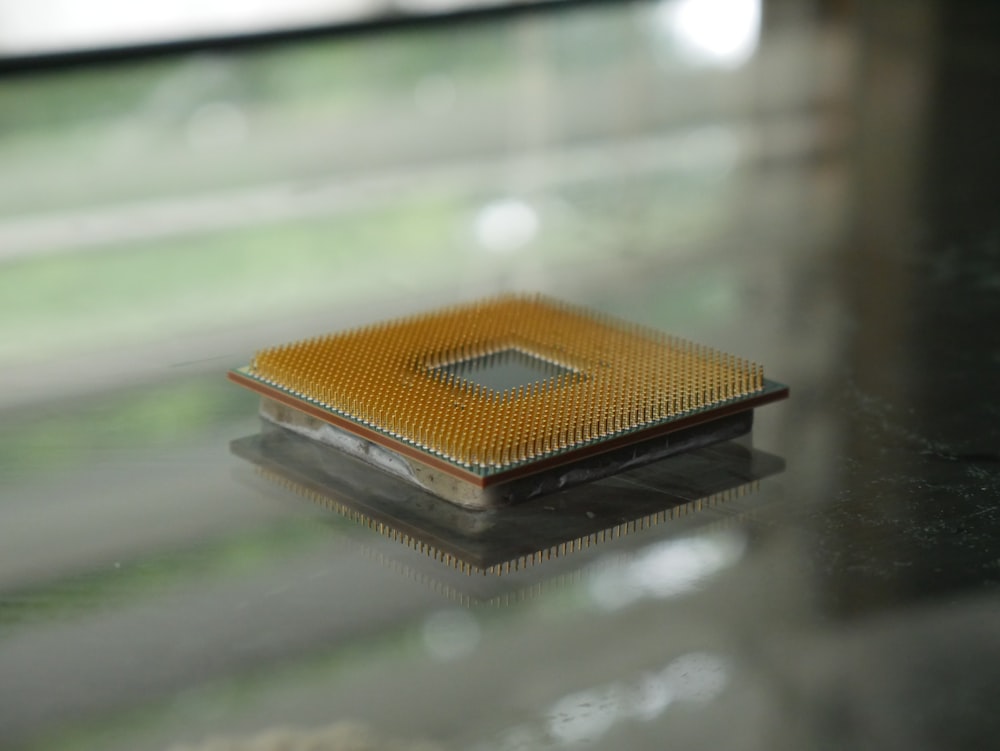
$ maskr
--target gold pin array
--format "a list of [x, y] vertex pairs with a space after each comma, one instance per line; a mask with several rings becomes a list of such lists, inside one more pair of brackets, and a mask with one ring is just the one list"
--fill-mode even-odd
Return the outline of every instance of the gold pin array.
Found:
[[[481, 469], [500, 469], [630, 431], [760, 391], [764, 386], [761, 366], [657, 331], [539, 297], [506, 296], [272, 348], [257, 353], [249, 372], [258, 379], [460, 465]], [[445, 366], [512, 349], [563, 367], [566, 372], [498, 392], [449, 372]]]

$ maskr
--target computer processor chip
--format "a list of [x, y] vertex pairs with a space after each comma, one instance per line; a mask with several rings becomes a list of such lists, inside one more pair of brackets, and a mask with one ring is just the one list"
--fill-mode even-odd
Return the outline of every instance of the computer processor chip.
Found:
[[556, 487], [604, 475], [687, 448], [729, 438], [750, 429], [752, 408], [787, 396], [787, 387], [765, 380], [760, 365], [655, 330], [539, 296], [503, 296], [258, 351], [250, 365], [230, 372], [230, 379], [261, 394], [264, 418], [339, 448], [456, 503], [475, 509], [508, 504]]

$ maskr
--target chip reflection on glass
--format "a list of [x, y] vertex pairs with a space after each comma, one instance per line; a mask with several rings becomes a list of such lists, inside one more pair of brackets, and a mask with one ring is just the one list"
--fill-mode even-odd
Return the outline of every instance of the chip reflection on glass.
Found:
[[[389, 474], [375, 472], [354, 457], [265, 421], [260, 432], [231, 442], [233, 453], [257, 466], [266, 478], [416, 551], [449, 566], [433, 565], [431, 576], [439, 579], [452, 569], [465, 574], [509, 575], [539, 568], [536, 563], [564, 561], [572, 552], [578, 561], [612, 541], [627, 538], [644, 545], [666, 534], [732, 520], [756, 506], [751, 496], [760, 479], [784, 470], [783, 460], [733, 440], [698, 449], [513, 506], [482, 511], [462, 508], [432, 495]], [[558, 566], [546, 566], [543, 575], [551, 575]], [[411, 554], [408, 566], [417, 565]]]

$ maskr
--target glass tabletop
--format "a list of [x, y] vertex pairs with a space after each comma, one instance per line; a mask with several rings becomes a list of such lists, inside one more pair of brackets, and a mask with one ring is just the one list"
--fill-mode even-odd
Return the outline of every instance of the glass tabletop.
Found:
[[[0, 747], [7, 749], [226, 749], [983, 748], [1000, 730], [994, 707], [1000, 684], [1000, 472], [1000, 309], [1000, 230], [996, 218], [998, 15], [989, 4], [668, 1], [570, 4], [442, 24], [142, 56], [3, 74], [0, 89]], [[752, 435], [548, 496], [514, 521], [467, 513], [456, 521], [485, 548], [532, 539], [516, 570], [469, 574], [357, 521], [340, 501], [393, 496], [383, 478], [331, 460], [321, 478], [257, 462], [258, 400], [224, 378], [263, 347], [507, 291], [541, 292], [764, 363], [766, 376], [791, 385], [791, 399], [758, 409]], [[642, 523], [562, 523], [581, 504], [639, 509]], [[565, 529], [589, 541], [585, 549], [559, 547]]]

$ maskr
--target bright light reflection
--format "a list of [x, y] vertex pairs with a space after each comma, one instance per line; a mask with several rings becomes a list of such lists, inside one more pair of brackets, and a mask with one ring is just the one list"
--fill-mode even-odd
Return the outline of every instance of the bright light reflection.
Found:
[[498, 253], [506, 253], [521, 249], [532, 241], [538, 233], [540, 222], [538, 214], [534, 208], [520, 199], [509, 198], [491, 202], [481, 208], [475, 218], [474, 230], [477, 241], [484, 249]]
[[693, 702], [697, 703], [710, 701], [717, 697], [729, 682], [729, 667], [727, 661], [719, 656], [707, 653], [689, 653], [670, 663], [658, 676], [665, 685], [670, 686], [675, 701]]
[[755, 52], [759, 40], [761, 17], [761, 0], [662, 0], [656, 11], [656, 18], [663, 31], [676, 44], [678, 52], [686, 62], [696, 65], [715, 65], [723, 67], [738, 67], [747, 61]]
[[668, 682], [658, 675], [644, 675], [636, 688], [629, 697], [630, 716], [643, 721], [650, 721], [662, 713], [675, 698]]
[[0, 3], [0, 53], [13, 54], [35, 53], [114, 46], [289, 28], [320, 23], [348, 22], [368, 18], [381, 10], [373, 0], [222, 0], [147, 0], [141, 3], [130, 0], [89, 0], [85, 3], [65, 0], [31, 0], [23, 2]]
[[548, 729], [551, 737], [566, 745], [573, 745], [584, 741], [593, 740], [602, 735], [616, 722], [625, 709], [620, 700], [618, 685], [612, 685], [605, 688], [581, 692], [567, 696], [556, 703], [549, 712]]
[[620, 609], [646, 598], [665, 598], [679, 595], [697, 588], [705, 579], [739, 560], [745, 550], [745, 539], [735, 531], [663, 542], [646, 548], [634, 561], [620, 567], [611, 567], [598, 571], [590, 581], [590, 595], [599, 606], [608, 610]]
[[617, 723], [626, 719], [650, 721], [662, 714], [671, 704], [688, 702], [697, 703], [709, 701], [718, 696], [728, 683], [730, 668], [727, 660], [715, 654], [699, 652], [682, 655], [657, 673], [645, 674], [637, 681], [631, 683], [619, 682], [569, 695], [556, 702], [546, 715], [546, 725], [549, 737], [560, 745], [571, 746], [594, 742], [604, 735]]

